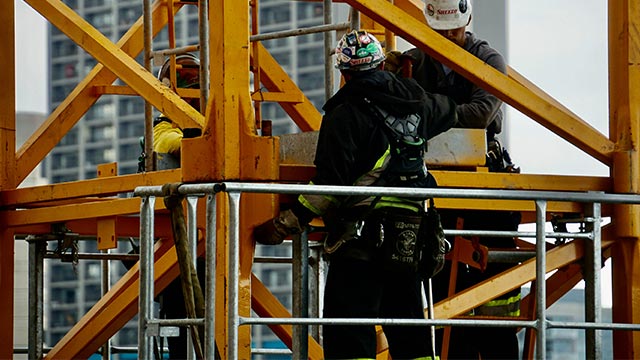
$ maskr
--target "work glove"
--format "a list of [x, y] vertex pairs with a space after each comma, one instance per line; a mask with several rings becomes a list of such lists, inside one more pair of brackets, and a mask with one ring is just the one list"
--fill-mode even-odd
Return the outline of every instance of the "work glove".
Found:
[[271, 219], [255, 227], [253, 231], [253, 237], [258, 243], [266, 245], [277, 245], [282, 243], [284, 239], [293, 234], [300, 234], [303, 230], [300, 224], [297, 216], [290, 210], [286, 210], [279, 213], [279, 216]]
[[384, 70], [394, 73], [402, 77], [411, 77], [413, 58], [411, 55], [395, 50], [385, 53], [386, 57], [385, 61]]
[[402, 54], [400, 51], [394, 50], [386, 53], [386, 57], [384, 66], [384, 70], [398, 74], [401, 72], [402, 66], [402, 62], [401, 58]]

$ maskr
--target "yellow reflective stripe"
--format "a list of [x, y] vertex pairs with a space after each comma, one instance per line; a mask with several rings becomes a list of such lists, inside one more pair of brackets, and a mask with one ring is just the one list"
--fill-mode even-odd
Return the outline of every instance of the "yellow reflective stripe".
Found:
[[374, 170], [382, 167], [384, 163], [384, 162], [390, 154], [390, 146], [388, 146], [386, 150], [383, 154], [377, 161], [374, 166], [372, 170]]
[[412, 201], [395, 197], [381, 197], [379, 201], [375, 204], [375, 209], [385, 208], [389, 207], [406, 209], [415, 212], [419, 212], [422, 208], [421, 201]]
[[[304, 207], [311, 211], [315, 214], [319, 216], [323, 215], [330, 204], [339, 205], [339, 201], [333, 196], [329, 195], [299, 195], [298, 200]], [[309, 182], [310, 185], [316, 185], [312, 182]]]
[[473, 310], [475, 315], [498, 316], [520, 316], [520, 302], [521, 296], [519, 293], [518, 295], [510, 297], [506, 299], [498, 299], [490, 301]]

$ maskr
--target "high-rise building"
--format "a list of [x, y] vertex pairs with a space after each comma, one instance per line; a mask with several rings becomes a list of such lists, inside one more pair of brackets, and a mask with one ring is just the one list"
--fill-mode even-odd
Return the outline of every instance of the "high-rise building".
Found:
[[[103, 95], [49, 154], [45, 163], [45, 176], [53, 183], [96, 178], [96, 164], [118, 162], [118, 174], [136, 173], [138, 166], [138, 158], [141, 152], [139, 139], [144, 133], [144, 101], [139, 96]], [[83, 261], [74, 269], [71, 264], [52, 259], [47, 267], [49, 305], [46, 310], [47, 326], [46, 339], [48, 345], [54, 345], [98, 299], [100, 291], [100, 263], [96, 261]], [[324, 48], [323, 32], [301, 36], [280, 38], [263, 42], [266, 47], [319, 110], [325, 101], [324, 65], [329, 53]], [[49, 29], [50, 76], [49, 81], [50, 108], [52, 112], [96, 64], [95, 60], [55, 27]], [[142, 14], [142, 0], [62, 0], [69, 6], [115, 43]], [[260, 15], [259, 32], [265, 33], [322, 25], [324, 17], [322, 2], [306, 2], [283, 0], [261, 0], [259, 6]], [[291, 271], [280, 264], [264, 264], [256, 266], [256, 273], [285, 305], [290, 306]], [[198, 44], [198, 8], [193, 5], [185, 5], [175, 18], [176, 47]], [[262, 119], [273, 121], [273, 135], [298, 132], [297, 128], [277, 103], [262, 103]], [[272, 346], [276, 337], [267, 330], [254, 330], [257, 347]], [[119, 333], [119, 345], [130, 345], [136, 341], [135, 329], [129, 327]], [[153, 41], [153, 50], [168, 49], [168, 31], [165, 27]], [[334, 20], [346, 21], [347, 6], [333, 5]], [[282, 255], [288, 251], [279, 247], [260, 250], [262, 256]], [[80, 252], [96, 251], [95, 242], [85, 241], [80, 243]], [[119, 265], [115, 272], [123, 271]]]

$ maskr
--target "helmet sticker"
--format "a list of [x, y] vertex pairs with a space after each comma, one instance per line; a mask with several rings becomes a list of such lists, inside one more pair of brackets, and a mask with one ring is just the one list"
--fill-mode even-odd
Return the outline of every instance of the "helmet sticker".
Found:
[[434, 16], [435, 12], [435, 10], [432, 4], [428, 4], [426, 10], [427, 8], [427, 15], [430, 16]]
[[467, 0], [460, 0], [459, 5], [459, 9], [461, 13], [466, 13], [468, 9], [468, 7]]

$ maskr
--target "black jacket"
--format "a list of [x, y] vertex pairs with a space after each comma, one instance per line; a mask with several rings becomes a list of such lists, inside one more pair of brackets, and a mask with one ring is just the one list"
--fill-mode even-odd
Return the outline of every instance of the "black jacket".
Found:
[[[324, 106], [325, 113], [320, 130], [315, 159], [317, 174], [311, 181], [317, 185], [353, 185], [362, 176], [374, 168], [377, 161], [383, 156], [389, 145], [388, 141], [383, 129], [384, 123], [371, 111], [372, 103], [389, 113], [401, 117], [415, 113], [421, 116], [420, 131], [424, 139], [430, 139], [454, 126], [456, 122], [455, 103], [449, 97], [427, 93], [412, 79], [398, 77], [394, 74], [384, 71], [374, 71], [363, 74], [358, 74], [344, 85]], [[317, 215], [322, 215], [332, 203], [320, 201], [320, 197], [306, 195], [302, 197], [303, 205]]]
[[[479, 87], [459, 74], [452, 72], [446, 75], [441, 63], [419, 49], [415, 48], [405, 52], [413, 58], [413, 67], [412, 71], [413, 77], [426, 91], [438, 94], [442, 94], [452, 97], [458, 105], [457, 113], [458, 117], [458, 127], [467, 128], [485, 128], [491, 134], [499, 134], [502, 130], [502, 123], [503, 115], [500, 108], [502, 101], [492, 94]], [[464, 49], [489, 65], [506, 74], [506, 64], [503, 56], [494, 49], [485, 41], [477, 38], [471, 33], [467, 31]]]

